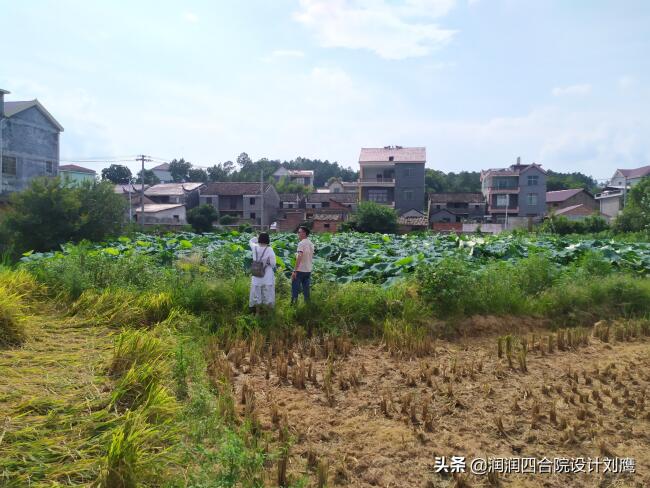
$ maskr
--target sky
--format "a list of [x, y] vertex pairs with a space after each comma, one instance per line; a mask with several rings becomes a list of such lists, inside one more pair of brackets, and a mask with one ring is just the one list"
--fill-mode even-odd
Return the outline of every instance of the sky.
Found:
[[650, 2], [643, 0], [314, 0], [164, 1], [0, 0], [3, 43], [0, 58], [0, 87], [10, 91], [6, 101], [38, 99], [66, 129], [61, 136], [61, 159], [97, 169], [106, 164], [85, 161], [102, 158], [122, 160], [134, 170], [133, 156], [144, 153], [163, 161], [182, 157], [202, 167], [233, 159], [244, 150], [250, 157], [289, 160], [299, 156], [335, 161], [357, 169], [360, 148], [394, 145], [427, 147], [427, 166], [444, 171], [473, 171], [512, 164], [517, 156], [556, 171], [581, 171], [603, 180], [617, 169], [650, 165]]

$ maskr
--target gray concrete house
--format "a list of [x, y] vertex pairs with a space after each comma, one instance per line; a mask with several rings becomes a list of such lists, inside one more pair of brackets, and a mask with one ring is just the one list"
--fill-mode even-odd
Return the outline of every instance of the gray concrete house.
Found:
[[280, 198], [274, 186], [269, 184], [264, 184], [264, 209], [262, 222], [262, 199], [261, 184], [257, 182], [213, 182], [206, 185], [200, 192], [200, 203], [213, 205], [218, 211], [220, 215], [230, 215], [238, 219], [253, 221], [255, 225], [268, 226], [277, 219], [280, 203]]
[[536, 221], [542, 218], [546, 212], [546, 173], [539, 164], [534, 163], [526, 165], [520, 163], [520, 158], [517, 158], [517, 163], [507, 168], [491, 169], [481, 172], [482, 191], [487, 203], [487, 212], [491, 217], [493, 222], [501, 223], [506, 220], [506, 216], [532, 219]]
[[160, 183], [169, 183], [173, 182], [171, 174], [169, 170], [169, 163], [164, 163], [159, 165], [152, 168], [154, 174], [160, 181]]
[[609, 183], [602, 192], [595, 195], [595, 199], [599, 204], [600, 213], [607, 219], [612, 219], [618, 216], [624, 207], [627, 196], [626, 194], [630, 188], [639, 182], [645, 177], [650, 177], [650, 166], [644, 166], [633, 169], [617, 169]]
[[272, 175], [277, 183], [279, 181], [283, 178], [287, 179], [290, 183], [297, 183], [306, 186], [314, 186], [314, 170], [292, 170], [288, 169], [281, 165]]
[[59, 135], [64, 129], [43, 106], [38, 100], [24, 101], [5, 101], [4, 96], [10, 93], [0, 88], [0, 195], [21, 190], [27, 187], [33, 178], [43, 176], [54, 176], [58, 174], [59, 160]]
[[486, 214], [486, 203], [483, 194], [479, 192], [442, 192], [440, 193], [430, 193], [428, 207], [429, 222], [457, 222], [476, 221], [484, 219]]
[[382, 148], [362, 148], [359, 156], [360, 173], [359, 184], [361, 201], [372, 201], [394, 208], [400, 215], [412, 209], [424, 212], [426, 148], [422, 147], [405, 148], [401, 146], [386, 146]]

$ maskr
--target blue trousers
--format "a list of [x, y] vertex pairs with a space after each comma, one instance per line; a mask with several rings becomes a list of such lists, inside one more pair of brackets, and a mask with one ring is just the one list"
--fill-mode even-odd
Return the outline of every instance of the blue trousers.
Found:
[[310, 298], [310, 282], [311, 272], [302, 272], [298, 271], [295, 280], [292, 280], [292, 297], [291, 302], [296, 303], [301, 290], [304, 296], [305, 302], [309, 302]]

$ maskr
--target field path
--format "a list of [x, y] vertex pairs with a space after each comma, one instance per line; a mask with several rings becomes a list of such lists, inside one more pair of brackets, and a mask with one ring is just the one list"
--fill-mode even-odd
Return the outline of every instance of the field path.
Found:
[[0, 349], [0, 486], [14, 487], [65, 485], [78, 486], [87, 484], [97, 476], [97, 446], [86, 436], [102, 422], [93, 413], [93, 405], [106, 390], [107, 382], [103, 372], [112, 348], [111, 329], [66, 316], [50, 305], [40, 304], [26, 322], [28, 339], [20, 348]]

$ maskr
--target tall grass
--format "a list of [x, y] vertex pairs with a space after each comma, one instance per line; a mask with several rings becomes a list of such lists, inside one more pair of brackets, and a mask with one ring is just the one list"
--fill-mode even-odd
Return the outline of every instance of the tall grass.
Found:
[[7, 288], [0, 286], [0, 348], [20, 345], [26, 338], [26, 333], [24, 324], [25, 318], [24, 308], [21, 303], [21, 297], [14, 293], [10, 293]]

